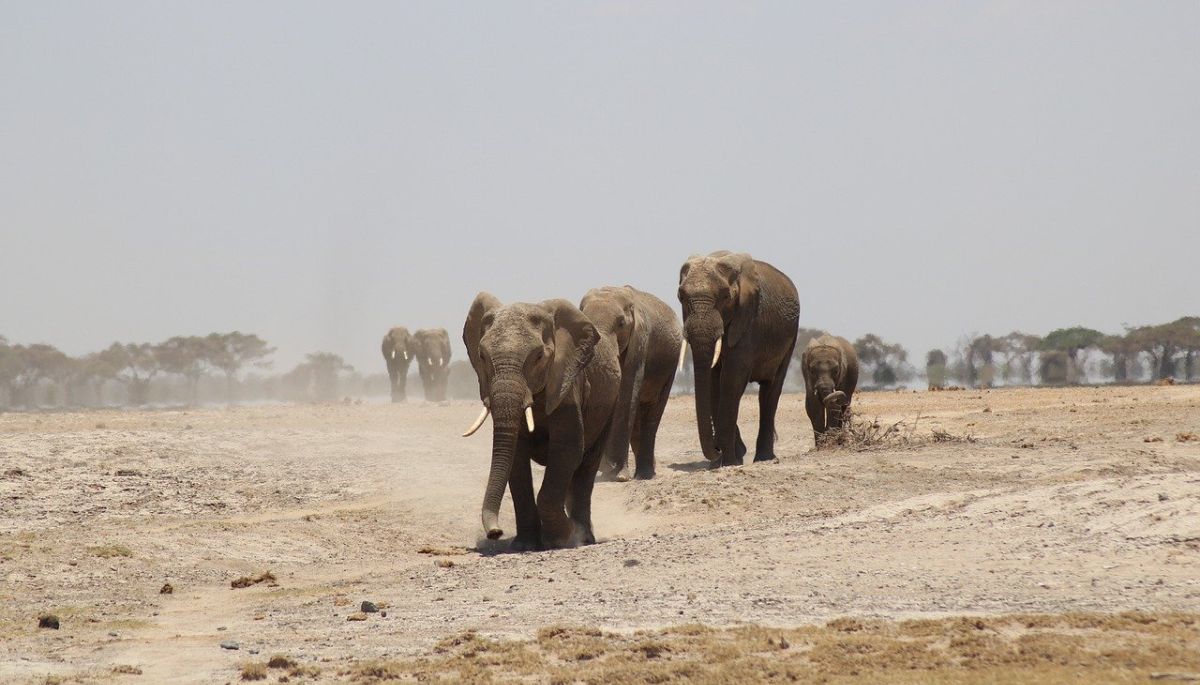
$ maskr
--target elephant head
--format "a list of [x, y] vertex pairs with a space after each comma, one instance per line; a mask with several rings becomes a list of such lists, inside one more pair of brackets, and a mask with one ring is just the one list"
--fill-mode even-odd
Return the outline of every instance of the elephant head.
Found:
[[715, 442], [714, 412], [712, 387], [716, 380], [714, 369], [719, 365], [723, 347], [727, 353], [741, 344], [759, 309], [760, 290], [754, 261], [748, 254], [719, 251], [706, 256], [695, 256], [686, 261], [680, 271], [678, 295], [682, 308], [685, 340], [692, 347], [698, 431], [703, 452], [710, 461], [721, 457]]
[[[587, 316], [602, 334], [611, 334], [617, 345], [619, 357], [624, 360], [630, 350], [631, 343], [636, 347], [640, 345], [644, 348], [648, 334], [644, 322], [639, 320], [633, 289], [627, 286], [621, 287], [607, 286], [590, 290], [581, 301], [580, 308], [587, 312]], [[639, 355], [644, 354], [644, 350], [635, 350]]]
[[836, 389], [842, 385], [849, 366], [849, 361], [842, 346], [828, 336], [822, 336], [809, 341], [801, 360], [806, 387], [822, 402], [827, 412], [840, 415], [841, 403], [847, 394]]
[[493, 442], [491, 464], [481, 515], [483, 525], [489, 539], [498, 539], [503, 533], [498, 523], [498, 511], [512, 468], [518, 435], [522, 430], [535, 431], [535, 416], [544, 421], [556, 413], [575, 387], [578, 378], [593, 356], [599, 335], [594, 325], [579, 309], [566, 300], [548, 300], [538, 304], [515, 303], [504, 307], [492, 294], [480, 293], [472, 304], [463, 329], [463, 341], [478, 378], [480, 395], [484, 408], [475, 424], [463, 435], [470, 435], [481, 426], [489, 413], [493, 416]]

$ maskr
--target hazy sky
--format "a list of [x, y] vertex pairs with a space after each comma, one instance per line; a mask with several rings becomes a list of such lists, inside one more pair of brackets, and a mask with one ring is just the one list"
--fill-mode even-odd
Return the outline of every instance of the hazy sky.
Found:
[[581, 296], [590, 286], [630, 283], [673, 303], [679, 266], [689, 254], [724, 249], [747, 251], [787, 271], [800, 288], [802, 323], [852, 337], [871, 331], [906, 344], [915, 358], [970, 331], [1037, 331], [1073, 324], [1109, 329], [1200, 313], [1200, 2], [662, 2], [539, 3], [61, 2], [0, 0], [0, 333], [18, 342], [48, 341], [76, 355], [111, 343], [231, 329], [256, 332], [279, 346], [275, 368], [284, 371], [310, 350], [337, 351], [362, 371], [383, 371], [378, 342], [389, 325], [448, 328], [461, 359], [461, 324], [473, 295], [483, 288], [508, 301]]

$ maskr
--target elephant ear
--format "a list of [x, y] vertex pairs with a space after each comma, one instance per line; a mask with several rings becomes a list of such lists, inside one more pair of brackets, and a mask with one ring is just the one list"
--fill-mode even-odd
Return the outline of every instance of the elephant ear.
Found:
[[582, 371], [592, 359], [600, 336], [594, 325], [576, 306], [564, 299], [542, 301], [541, 306], [552, 316], [554, 328], [554, 353], [547, 372], [545, 412], [548, 416], [554, 413], [566, 397]]
[[813, 341], [810, 340], [804, 351], [802, 352], [801, 363], [801, 369], [806, 388], [810, 390], [813, 388], [813, 383], [809, 366], [809, 353], [813, 346]]
[[728, 326], [729, 346], [736, 346], [742, 338], [749, 330], [758, 313], [760, 297], [759, 283], [755, 262], [750, 255], [743, 253], [722, 253], [718, 258], [718, 266], [731, 284], [731, 293], [735, 298], [733, 313]]
[[480, 292], [474, 300], [468, 313], [463, 330], [463, 342], [467, 349], [470, 361], [477, 375], [481, 400], [487, 401], [488, 397], [488, 391], [485, 380], [488, 376], [482, 364], [479, 349], [480, 341], [486, 329], [485, 320], [488, 314], [500, 308], [502, 304], [496, 297], [486, 292]]

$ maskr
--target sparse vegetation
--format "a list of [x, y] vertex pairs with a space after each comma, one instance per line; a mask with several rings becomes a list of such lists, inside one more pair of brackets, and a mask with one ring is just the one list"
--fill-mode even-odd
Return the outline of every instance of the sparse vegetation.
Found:
[[240, 589], [250, 587], [262, 583], [266, 583], [273, 586], [276, 582], [276, 577], [269, 570], [254, 576], [246, 576], [240, 577], [231, 582], [231, 588], [236, 589]]
[[106, 545], [95, 546], [88, 548], [88, 552], [94, 556], [105, 559], [123, 557], [127, 558], [133, 556], [133, 552], [127, 546], [120, 544], [104, 544]]
[[239, 666], [241, 680], [246, 681], [255, 681], [268, 679], [268, 670], [266, 665], [260, 662], [246, 662]]
[[524, 680], [610, 684], [681, 681], [701, 683], [764, 682], [852, 682], [927, 683], [1010, 682], [1035, 683], [1137, 681], [1168, 668], [1182, 672], [1200, 670], [1200, 617], [1192, 614], [1149, 614], [1132, 612], [1114, 615], [1071, 613], [1059, 615], [1019, 615], [890, 621], [867, 619], [836, 619], [823, 626], [783, 629], [749, 626], [721, 629], [693, 625], [629, 634], [608, 633], [594, 628], [545, 628], [531, 641], [500, 641], [467, 632], [440, 642], [430, 657], [407, 660], [373, 661], [353, 665], [338, 675], [358, 683], [379, 683], [404, 679], [437, 682]]

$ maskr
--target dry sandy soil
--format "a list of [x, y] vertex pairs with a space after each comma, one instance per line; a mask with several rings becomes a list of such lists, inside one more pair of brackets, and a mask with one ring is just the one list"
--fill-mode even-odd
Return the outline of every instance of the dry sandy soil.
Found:
[[[609, 681], [684, 678], [713, 681], [873, 678], [908, 682], [1001, 682], [1014, 679], [1143, 681], [1153, 673], [1177, 678], [1200, 670], [1200, 420], [1200, 386], [1161, 387], [874, 393], [856, 395], [857, 415], [887, 424], [906, 419], [901, 438], [874, 450], [814, 449], [800, 396], [785, 396], [779, 412], [780, 461], [710, 472], [702, 467], [689, 397], [672, 400], [660, 434], [658, 478], [649, 482], [599, 483], [595, 493], [596, 546], [540, 553], [506, 554], [480, 543], [478, 514], [490, 447], [489, 432], [458, 438], [477, 413], [476, 403], [249, 407], [184, 411], [0, 414], [0, 682], [221, 683], [265, 673], [269, 682], [370, 681], [393, 677]], [[275, 578], [235, 590], [232, 581], [267, 571]], [[758, 405], [747, 399], [742, 429], [752, 435]], [[285, 668], [261, 668], [271, 655], [287, 655]], [[59, 630], [37, 627], [43, 613], [58, 617]], [[387, 612], [356, 615], [363, 599]]]

